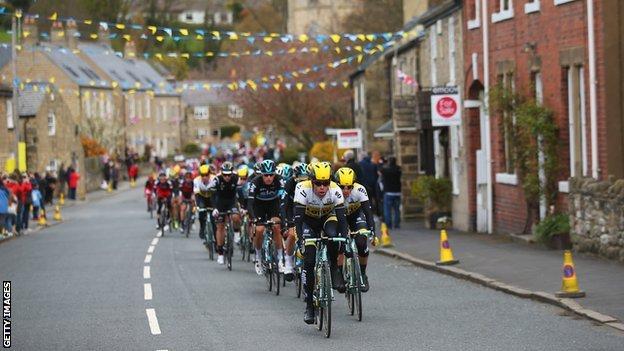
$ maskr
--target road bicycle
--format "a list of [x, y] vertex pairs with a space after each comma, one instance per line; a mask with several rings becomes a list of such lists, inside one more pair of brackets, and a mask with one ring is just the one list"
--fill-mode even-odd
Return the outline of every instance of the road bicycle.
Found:
[[158, 219], [158, 223], [162, 238], [163, 237], [165, 236], [165, 227], [168, 227], [170, 234], [172, 231], [171, 218], [169, 210], [169, 207], [166, 202], [164, 202], [162, 207], [160, 216]]
[[360, 263], [355, 238], [360, 235], [365, 236], [368, 240], [373, 232], [363, 229], [355, 232], [351, 232], [346, 240], [345, 257], [345, 262], [343, 271], [346, 288], [345, 291], [345, 296], [347, 300], [349, 315], [357, 315], [358, 321], [362, 321], [362, 288], [364, 285], [361, 275]]
[[306, 246], [311, 245], [315, 245], [316, 249], [316, 256], [314, 273], [315, 275], [315, 284], [313, 292], [313, 303], [315, 307], [316, 323], [319, 331], [324, 330], [326, 339], [331, 336], [331, 309], [333, 298], [330, 264], [329, 265], [327, 245], [332, 242], [336, 243], [345, 242], [345, 238], [336, 237], [332, 238], [322, 236], [319, 238], [310, 238], [304, 240]]
[[206, 229], [204, 243], [209, 253], [209, 258], [211, 261], [214, 260], [214, 254], [216, 250], [216, 246], [214, 233], [212, 225], [212, 220], [211, 216], [212, 208], [201, 208], [201, 207], [197, 209], [198, 215], [203, 212], [207, 212], [205, 227]]
[[225, 234], [224, 250], [225, 258], [228, 270], [232, 271], [232, 260], [234, 249], [234, 231], [231, 216], [234, 213], [231, 211], [226, 211], [224, 215]]
[[261, 262], [266, 280], [268, 291], [275, 289], [275, 294], [279, 296], [280, 290], [280, 274], [279, 270], [276, 250], [273, 238], [273, 227], [276, 223], [272, 221], [268, 221], [264, 223], [258, 223], [255, 225], [261, 225], [265, 227], [263, 235], [263, 239], [261, 253]]
[[301, 296], [303, 285], [302, 277], [303, 263], [303, 257], [301, 253], [301, 249], [298, 241], [295, 248], [294, 267], [294, 280], [297, 298], [301, 298]]
[[150, 219], [153, 219], [155, 209], [156, 205], [155, 197], [153, 195], [151, 190], [147, 189], [145, 191], [145, 195], [146, 199], [148, 212], [150, 213]]
[[195, 209], [191, 201], [186, 200], [185, 199], [183, 203], [184, 203], [186, 207], [185, 210], [184, 220], [182, 224], [183, 230], [187, 238], [188, 238], [194, 222], [195, 218]]
[[245, 214], [242, 219], [242, 222], [240, 232], [241, 237], [239, 245], [242, 255], [242, 261], [250, 262], [251, 250], [252, 245], [251, 240], [249, 236], [248, 225], [249, 227], [249, 218], [248, 214]]

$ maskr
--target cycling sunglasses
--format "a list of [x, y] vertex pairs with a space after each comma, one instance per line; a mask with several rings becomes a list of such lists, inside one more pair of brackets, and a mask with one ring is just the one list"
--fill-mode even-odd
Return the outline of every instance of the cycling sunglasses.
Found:
[[316, 180], [314, 182], [313, 180], [313, 185], [318, 186], [326, 186], [326, 187], [330, 185], [330, 181], [328, 180], [324, 181], [320, 181]]
[[275, 176], [275, 174], [262, 174], [263, 177], [268, 177], [266, 178], [271, 177]]
[[348, 185], [344, 186], [341, 186], [342, 189], [351, 190], [353, 189], [353, 185]]

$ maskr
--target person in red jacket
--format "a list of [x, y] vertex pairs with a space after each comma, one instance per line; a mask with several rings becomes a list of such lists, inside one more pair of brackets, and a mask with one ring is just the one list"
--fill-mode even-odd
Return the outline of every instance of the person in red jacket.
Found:
[[68, 187], [69, 189], [68, 194], [68, 198], [72, 200], [76, 200], [76, 191], [80, 177], [79, 173], [72, 167], [69, 167], [68, 172]]
[[128, 175], [131, 182], [136, 182], [136, 180], [138, 176], [139, 169], [137, 164], [135, 163], [133, 163], [128, 169]]

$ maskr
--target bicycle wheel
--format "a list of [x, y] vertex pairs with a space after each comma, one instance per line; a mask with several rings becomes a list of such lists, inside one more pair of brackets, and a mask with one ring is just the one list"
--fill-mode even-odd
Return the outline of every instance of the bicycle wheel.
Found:
[[151, 198], [148, 202], [148, 207], [150, 215], [150, 219], [153, 219], [153, 214], [154, 210], [153, 201], [151, 201]]
[[280, 275], [277, 257], [276, 258], [275, 250], [271, 250], [274, 252], [273, 258], [273, 262], [272, 267], [275, 290], [276, 296], [279, 296], [280, 292]]
[[361, 298], [362, 292], [361, 293], [362, 285], [361, 273], [358, 256], [354, 255], [352, 262], [352, 266], [353, 280], [355, 284], [355, 288], [352, 294], [353, 296], [353, 304], [355, 308], [357, 315], [358, 321], [362, 321], [362, 317], [363, 313], [362, 308], [362, 302]]
[[345, 296], [347, 300], [348, 306], [348, 311], [350, 315], [354, 315], [355, 311], [354, 297], [353, 290], [353, 271], [352, 273], [353, 265], [350, 257], [345, 260], [345, 268], [344, 270], [346, 287]]
[[330, 271], [328, 262], [323, 262], [323, 269], [324, 273], [323, 276], [324, 280], [323, 287], [324, 296], [323, 298], [325, 303], [323, 308], [322, 313], [324, 321], [323, 325], [323, 329], [325, 332], [325, 337], [329, 338], [331, 334], [331, 316], [332, 294], [332, 287]]
[[302, 284], [301, 273], [298, 268], [297, 271], [295, 273], [295, 282], [296, 286], [297, 298], [300, 298], [301, 296], [302, 288]]
[[214, 250], [215, 252], [214, 243], [214, 239], [211, 227], [210, 229], [205, 230], [208, 232], [206, 233], [207, 239], [207, 248], [209, 252], [209, 258], [212, 262], [214, 259]]
[[227, 262], [227, 266], [228, 270], [232, 271], [232, 266], [233, 246], [233, 234], [231, 226], [228, 226], [227, 231], [226, 255]]

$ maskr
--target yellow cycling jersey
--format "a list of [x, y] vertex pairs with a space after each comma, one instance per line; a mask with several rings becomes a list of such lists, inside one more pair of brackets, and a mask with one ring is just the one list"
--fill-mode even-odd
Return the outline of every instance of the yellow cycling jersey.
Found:
[[193, 181], [194, 185], [194, 194], [199, 195], [205, 198], [210, 198], [212, 194], [213, 193], [209, 190], [209, 186], [211, 182], [211, 180], [215, 177], [212, 175], [209, 176], [209, 181], [205, 183], [202, 181], [202, 177], [201, 176], [197, 176]]
[[308, 180], [297, 184], [295, 191], [294, 204], [306, 207], [305, 208], [305, 215], [315, 218], [320, 218], [331, 214], [335, 208], [344, 204], [344, 197], [341, 190], [336, 183], [331, 182], [328, 190], [324, 197], [320, 198], [314, 193], [313, 188], [312, 181]]
[[365, 187], [358, 183], [354, 183], [350, 195], [345, 199], [346, 205], [346, 215], [350, 215], [354, 213], [361, 207], [361, 203], [369, 200]]

